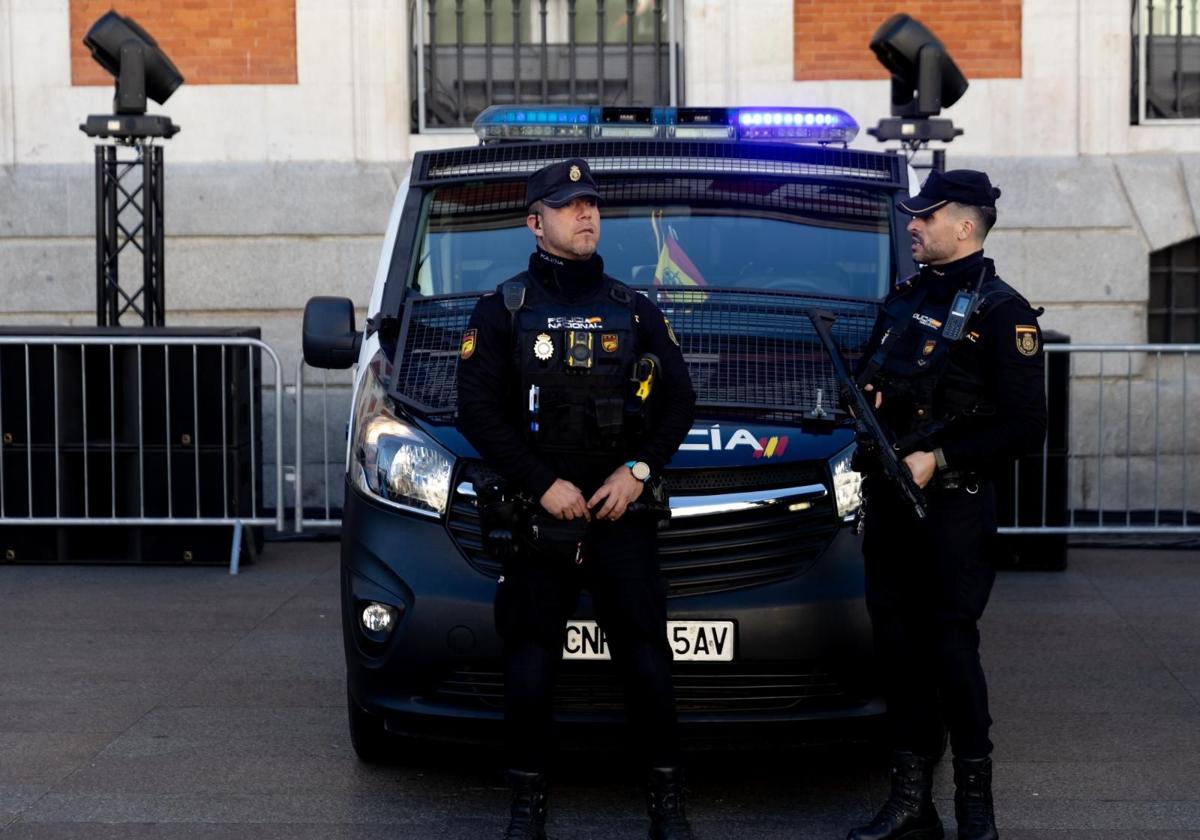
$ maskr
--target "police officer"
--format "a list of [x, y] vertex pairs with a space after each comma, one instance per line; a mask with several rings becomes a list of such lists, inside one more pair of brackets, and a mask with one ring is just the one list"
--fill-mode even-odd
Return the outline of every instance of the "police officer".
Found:
[[893, 755], [890, 797], [870, 824], [851, 830], [849, 840], [942, 838], [944, 832], [930, 795], [933, 766], [942, 748], [943, 726], [948, 727], [954, 759], [955, 811], [961, 840], [991, 840], [997, 837], [991, 793], [992, 768], [986, 683], [980, 660], [978, 624], [996, 575], [988, 549], [996, 527], [993, 477], [1019, 456], [1041, 448], [1046, 428], [1042, 342], [1035, 309], [997, 275], [994, 263], [983, 255], [983, 243], [996, 218], [995, 203], [1000, 194], [983, 171], [932, 172], [918, 195], [901, 201], [900, 208], [912, 217], [908, 227], [914, 260], [923, 265], [918, 273], [900, 282], [886, 300], [858, 372], [858, 381], [873, 395], [877, 411], [928, 502], [928, 516], [922, 521], [873, 467], [869, 452], [864, 453], [866, 594], [885, 685]]
[[582, 587], [588, 589], [625, 691], [628, 719], [649, 771], [650, 837], [659, 840], [689, 840], [693, 836], [685, 816], [669, 645], [666, 639], [666, 585], [658, 569], [655, 519], [626, 509], [639, 500], [646, 505], [652, 485], [691, 427], [695, 396], [675, 335], [661, 312], [647, 298], [604, 273], [604, 262], [596, 252], [600, 234], [599, 193], [586, 160], [575, 158], [548, 165], [531, 175], [526, 188], [527, 225], [538, 244], [526, 270], [479, 300], [464, 336], [458, 371], [459, 429], [510, 489], [535, 502], [512, 552], [506, 553], [495, 601], [497, 629], [504, 643], [507, 748], [513, 797], [507, 838], [545, 838], [547, 764], [551, 748], [552, 695], [569, 620]]

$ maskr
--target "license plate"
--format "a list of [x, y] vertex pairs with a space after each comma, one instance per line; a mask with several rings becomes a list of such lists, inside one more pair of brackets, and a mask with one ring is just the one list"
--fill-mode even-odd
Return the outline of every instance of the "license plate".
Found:
[[[667, 639], [675, 661], [732, 661], [735, 635], [734, 621], [667, 621]], [[611, 656], [608, 648], [606, 636], [594, 620], [569, 620], [567, 624], [567, 635], [562, 658], [569, 660], [609, 660]]]

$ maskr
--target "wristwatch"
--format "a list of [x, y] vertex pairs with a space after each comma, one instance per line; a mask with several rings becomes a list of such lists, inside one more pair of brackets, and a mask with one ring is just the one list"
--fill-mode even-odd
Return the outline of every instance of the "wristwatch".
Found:
[[651, 474], [650, 466], [646, 462], [640, 461], [628, 461], [624, 465], [631, 470], [633, 477], [644, 483], [650, 478]]

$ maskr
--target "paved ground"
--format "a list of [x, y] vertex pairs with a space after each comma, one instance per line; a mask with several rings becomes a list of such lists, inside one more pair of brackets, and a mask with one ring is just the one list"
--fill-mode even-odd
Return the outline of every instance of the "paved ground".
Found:
[[[392, 769], [359, 766], [347, 740], [337, 601], [337, 550], [333, 543], [275, 543], [236, 579], [215, 568], [0, 567], [0, 831], [6, 840], [150, 840], [405, 838], [496, 838], [506, 797], [485, 756], [452, 753]], [[1200, 830], [1200, 552], [1075, 551], [1068, 573], [1004, 573], [983, 627], [986, 663], [993, 685], [999, 814], [1004, 838], [1199, 838]], [[701, 838], [842, 838], [846, 826], [867, 815], [884, 789], [884, 769], [877, 758], [853, 750], [700, 760], [693, 771], [693, 813]], [[552, 836], [562, 839], [645, 837], [637, 787], [622, 769], [603, 762], [558, 786], [552, 806]], [[936, 782], [939, 804], [951, 827], [951, 784], [943, 767]]]

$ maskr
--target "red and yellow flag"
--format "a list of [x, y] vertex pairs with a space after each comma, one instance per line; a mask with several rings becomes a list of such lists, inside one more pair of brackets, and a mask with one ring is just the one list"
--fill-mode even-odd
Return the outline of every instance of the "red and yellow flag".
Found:
[[671, 226], [667, 226], [666, 234], [660, 230], [662, 210], [658, 210], [650, 217], [659, 253], [653, 281], [655, 286], [663, 290], [660, 295], [672, 304], [696, 304], [706, 302], [710, 294], [702, 290], [706, 285], [703, 275], [684, 250]]

